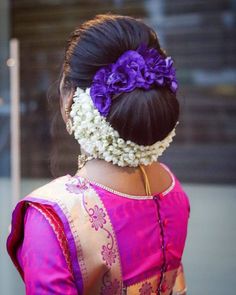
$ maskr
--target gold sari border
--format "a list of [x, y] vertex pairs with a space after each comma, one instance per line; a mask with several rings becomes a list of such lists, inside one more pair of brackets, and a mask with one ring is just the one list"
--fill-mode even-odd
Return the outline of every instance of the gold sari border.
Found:
[[176, 277], [177, 273], [177, 269], [173, 269], [164, 273], [164, 277], [162, 280], [161, 286], [161, 290], [159, 293], [158, 288], [161, 278], [161, 274], [158, 274], [138, 283], [129, 286], [128, 285], [126, 294], [129, 295], [152, 295], [156, 294], [161, 295], [170, 295], [172, 291], [173, 287]]
[[[78, 177], [65, 176], [57, 179], [33, 192], [29, 198], [41, 199], [56, 203], [60, 208], [67, 219], [76, 248], [76, 257], [82, 277], [83, 285], [83, 290], [82, 294], [90, 295], [99, 294], [121, 294], [122, 290], [122, 276], [119, 253], [117, 242], [113, 227], [106, 209], [102, 201], [99, 196], [86, 180]], [[67, 234], [68, 241], [70, 244], [70, 238]], [[76, 258], [71, 255], [71, 259]]]

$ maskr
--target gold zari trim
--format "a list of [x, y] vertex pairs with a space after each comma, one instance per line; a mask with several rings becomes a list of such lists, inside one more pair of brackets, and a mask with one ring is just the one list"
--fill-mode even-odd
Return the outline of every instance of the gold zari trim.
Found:
[[[157, 275], [152, 277], [146, 280], [130, 286], [128, 287], [127, 288], [126, 294], [129, 295], [142, 295], [146, 294], [153, 295], [159, 294], [158, 289], [160, 281], [160, 274]], [[170, 295], [172, 290], [177, 273], [177, 269], [173, 269], [175, 270], [168, 271], [164, 273], [164, 277], [163, 281], [161, 285], [162, 290], [159, 295]]]

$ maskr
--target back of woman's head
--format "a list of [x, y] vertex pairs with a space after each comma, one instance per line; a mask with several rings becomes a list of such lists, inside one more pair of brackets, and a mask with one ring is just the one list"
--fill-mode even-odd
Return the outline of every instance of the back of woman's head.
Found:
[[[94, 19], [86, 22], [73, 32], [68, 41], [63, 68], [63, 83], [62, 92], [74, 91], [77, 86], [84, 89], [91, 86], [95, 74], [98, 70], [115, 62], [125, 52], [129, 50], [136, 50], [141, 44], [145, 44], [150, 48], [155, 48], [161, 56], [166, 57], [165, 53], [161, 48], [155, 32], [149, 27], [142, 22], [131, 17], [114, 15], [99, 15]], [[122, 93], [117, 96], [112, 98], [111, 108], [106, 119], [120, 135], [123, 139], [132, 141], [138, 144], [146, 145], [150, 145], [165, 138], [174, 127], [178, 121], [179, 111], [179, 105], [175, 94], [170, 90], [168, 86], [154, 86], [149, 90], [137, 88], [128, 93]]]

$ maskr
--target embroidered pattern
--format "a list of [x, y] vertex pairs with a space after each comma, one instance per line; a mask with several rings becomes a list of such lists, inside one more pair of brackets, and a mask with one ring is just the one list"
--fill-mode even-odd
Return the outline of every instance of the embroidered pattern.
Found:
[[139, 294], [142, 295], [151, 295], [153, 291], [151, 283], [145, 282], [145, 284], [144, 282], [139, 290]]
[[100, 252], [101, 258], [105, 263], [107, 267], [105, 272], [102, 275], [102, 286], [100, 290], [100, 295], [116, 295], [120, 294], [122, 287], [122, 283], [116, 278], [112, 277], [112, 271], [114, 267], [117, 268], [116, 264], [119, 263], [119, 254], [117, 248], [116, 242], [112, 230], [108, 214], [107, 215], [106, 210], [102, 205], [102, 203], [94, 204], [93, 194], [91, 194], [93, 190], [90, 185], [89, 181], [81, 177], [71, 177], [66, 184], [66, 188], [68, 192], [73, 193], [81, 197], [81, 203], [82, 207], [89, 218], [90, 225], [96, 232], [100, 232], [104, 238], [106, 242], [100, 245]]
[[105, 220], [106, 215], [103, 209], [98, 207], [99, 206], [95, 205], [94, 208], [90, 208], [89, 210], [90, 220], [91, 223], [93, 228], [97, 231], [99, 228], [103, 228], [103, 226], [106, 222], [106, 218]]
[[110, 266], [114, 263], [115, 263], [116, 254], [114, 250], [110, 246], [110, 244], [105, 245], [107, 246], [103, 245], [102, 247], [102, 251], [101, 252], [103, 259], [106, 263], [109, 267]]
[[119, 293], [120, 289], [120, 284], [118, 280], [116, 278], [113, 282], [109, 281], [105, 282], [103, 282], [103, 286], [101, 290], [101, 295], [117, 295], [121, 293]]
[[[86, 282], [87, 281], [89, 276], [87, 270], [83, 254], [81, 242], [76, 228], [73, 220], [72, 219], [67, 207], [64, 202], [63, 202], [58, 198], [56, 200], [58, 204], [63, 211], [67, 218], [71, 228], [71, 231], [75, 240], [77, 253], [79, 262], [79, 266], [83, 277], [84, 282]], [[76, 279], [77, 280], [78, 280], [79, 274], [79, 272], [75, 272], [74, 275]]]
[[79, 194], [89, 188], [89, 183], [86, 179], [79, 177], [71, 177], [67, 183], [65, 184], [66, 186], [67, 191], [69, 191], [71, 193]]
[[[104, 226], [106, 223], [106, 217], [107, 217], [103, 209], [104, 208], [101, 208], [96, 205], [92, 208], [88, 208], [88, 204], [85, 199], [85, 191], [87, 191], [83, 188], [88, 188], [89, 184], [90, 183], [87, 183], [83, 184], [83, 179], [77, 177], [79, 183], [82, 187], [82, 191], [80, 188], [80, 193], [82, 193], [82, 203], [85, 210], [89, 216], [90, 218], [91, 227], [95, 229], [96, 231], [101, 230], [105, 231], [107, 234], [107, 238], [108, 242], [106, 245], [102, 245], [101, 253], [103, 261], [104, 260], [106, 264], [109, 268], [112, 264], [116, 262], [116, 256], [117, 258], [116, 252], [114, 248], [114, 239], [110, 231], [106, 228]], [[78, 187], [78, 184], [75, 185]]]

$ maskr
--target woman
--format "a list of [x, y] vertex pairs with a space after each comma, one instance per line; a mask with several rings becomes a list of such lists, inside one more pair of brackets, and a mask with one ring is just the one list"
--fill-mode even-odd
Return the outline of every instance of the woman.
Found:
[[185, 244], [190, 207], [188, 199], [177, 179], [165, 165], [158, 162], [158, 158], [169, 145], [174, 136], [179, 114], [179, 105], [176, 97], [177, 83], [172, 59], [161, 49], [155, 32], [141, 21], [126, 16], [101, 15], [77, 28], [68, 41], [60, 84], [61, 110], [68, 132], [78, 140], [82, 153], [78, 158], [78, 171], [75, 176], [68, 175], [58, 178], [35, 191], [18, 203], [13, 213], [12, 230], [7, 242], [8, 252], [25, 282], [27, 294], [167, 294], [187, 294], [181, 260]]

